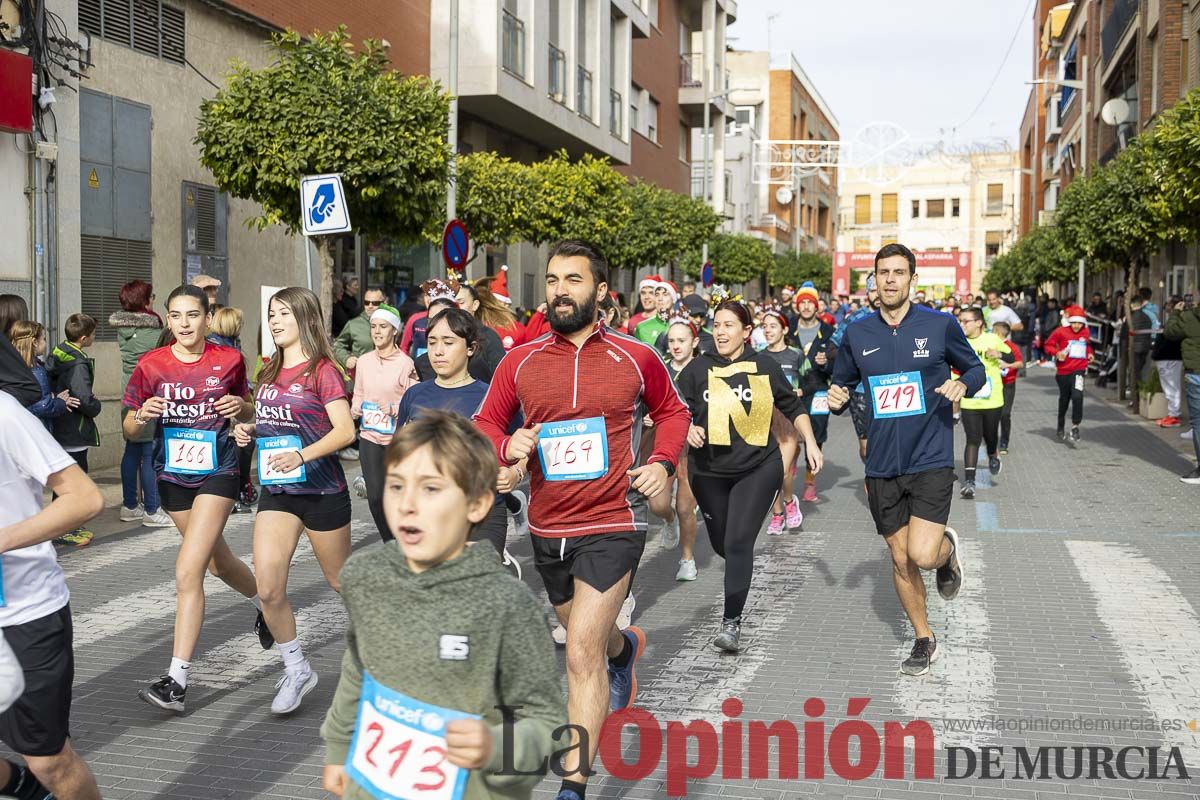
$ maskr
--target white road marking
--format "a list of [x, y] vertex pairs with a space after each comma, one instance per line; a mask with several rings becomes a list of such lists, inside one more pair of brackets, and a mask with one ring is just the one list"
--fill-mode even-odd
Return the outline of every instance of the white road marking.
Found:
[[[1092, 591], [1100, 620], [1151, 712], [1161, 723], [1170, 720], [1194, 720], [1200, 691], [1200, 617], [1168, 574], [1155, 565], [1137, 548], [1124, 544], [1090, 541], [1067, 541], [1066, 545], [1081, 577]], [[1200, 764], [1200, 745], [1191, 731], [1185, 730], [1164, 736], [1164, 744], [1181, 746], [1185, 764]], [[1141, 716], [1134, 709], [1130, 709], [1129, 717]]]
[[168, 549], [176, 548], [182, 539], [176, 528], [155, 529], [154, 533], [143, 534], [110, 544], [104, 542], [91, 544], [85, 551], [76, 553], [60, 564], [65, 576], [69, 580], [100, 570], [124, 563], [133, 559]]
[[[996, 688], [995, 659], [990, 650], [989, 622], [984, 598], [986, 569], [982, 556], [982, 548], [972, 541], [965, 539], [961, 542], [965, 576], [960, 594], [952, 601], [941, 600], [931, 574], [927, 583], [927, 607], [929, 624], [938, 640], [939, 653], [929, 672], [919, 677], [896, 677], [894, 704], [902, 719], [920, 719], [932, 723], [940, 745], [979, 747], [990, 739], [990, 731], [949, 731], [939, 724], [940, 720], [972, 720], [992, 717], [996, 711]], [[912, 645], [910, 640], [898, 646], [895, 653], [897, 667], [910, 653]]]

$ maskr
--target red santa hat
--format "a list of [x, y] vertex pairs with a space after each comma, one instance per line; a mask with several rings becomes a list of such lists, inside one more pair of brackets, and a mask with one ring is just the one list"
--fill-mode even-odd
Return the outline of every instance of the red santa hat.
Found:
[[661, 277], [658, 275], [649, 275], [643, 278], [639, 284], [639, 291], [646, 288], [655, 289], [663, 282]]
[[1069, 305], [1064, 311], [1067, 324], [1076, 323], [1087, 324], [1086, 314], [1083, 308], [1077, 305]]
[[501, 272], [495, 276], [489, 284], [489, 289], [493, 296], [506, 305], [511, 305], [512, 301], [508, 291], [507, 278], [508, 265], [504, 264], [501, 268]]
[[665, 290], [670, 294], [673, 303], [679, 301], [679, 294], [676, 286], [673, 282], [660, 279], [655, 287], [656, 292], [660, 288]]

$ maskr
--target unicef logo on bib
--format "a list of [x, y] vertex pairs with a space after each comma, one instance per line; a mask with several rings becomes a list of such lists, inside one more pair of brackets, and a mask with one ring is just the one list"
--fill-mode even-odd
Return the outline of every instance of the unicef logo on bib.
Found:
[[549, 481], [584, 480], [598, 478], [607, 474], [609, 463], [605, 420], [602, 416], [584, 419], [543, 424], [538, 438], [538, 454], [544, 478]]

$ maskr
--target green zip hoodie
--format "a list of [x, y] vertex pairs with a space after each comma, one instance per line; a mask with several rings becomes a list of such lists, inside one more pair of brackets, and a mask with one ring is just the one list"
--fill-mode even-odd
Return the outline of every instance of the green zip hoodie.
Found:
[[[469, 546], [463, 555], [418, 574], [411, 571], [398, 543], [369, 545], [349, 559], [341, 572], [342, 594], [350, 618], [340, 680], [321, 731], [327, 747], [326, 764], [345, 764], [354, 732], [364, 669], [379, 683], [426, 703], [482, 716], [491, 726], [494, 750], [488, 766], [470, 773], [463, 799], [529, 798], [542, 775], [497, 775], [509, 747], [511, 771], [535, 772], [556, 747], [551, 732], [567, 723], [555, 652], [544, 612], [528, 588], [505, 570], [487, 544]], [[509, 730], [510, 743], [506, 745], [501, 715], [496, 705], [522, 706]], [[370, 794], [348, 778], [344, 800], [369, 800]]]

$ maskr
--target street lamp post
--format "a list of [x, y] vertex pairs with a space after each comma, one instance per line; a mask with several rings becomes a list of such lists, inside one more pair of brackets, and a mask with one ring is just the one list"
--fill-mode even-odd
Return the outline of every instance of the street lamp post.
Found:
[[[729, 88], [719, 93], [710, 94], [708, 77], [706, 76], [704, 82], [703, 129], [702, 198], [704, 202], [709, 202], [708, 194], [709, 184], [708, 178], [709, 174], [711, 123], [710, 102], [719, 98], [728, 96], [733, 91]], [[708, 262], [708, 246], [707, 241], [702, 245], [702, 264]]]
[[459, 38], [459, 0], [450, 0], [449, 29], [449, 42], [448, 55], [449, 59], [448, 82], [448, 91], [450, 95], [448, 139], [450, 154], [451, 177], [447, 187], [446, 213], [448, 222], [456, 217], [456, 182], [454, 172], [456, 168], [458, 119], [458, 60]]

